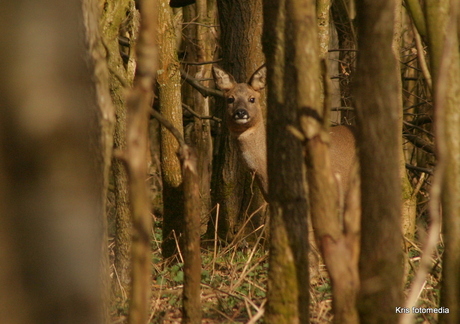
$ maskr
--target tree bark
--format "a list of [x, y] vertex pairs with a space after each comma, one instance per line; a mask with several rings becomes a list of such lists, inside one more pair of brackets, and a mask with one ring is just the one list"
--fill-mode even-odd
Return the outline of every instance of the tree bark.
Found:
[[185, 228], [184, 267], [183, 313], [183, 324], [200, 324], [202, 316], [201, 311], [201, 258], [200, 235], [200, 220], [201, 210], [200, 184], [198, 164], [198, 158], [193, 148], [183, 145], [180, 150], [179, 156], [181, 161], [184, 183], [184, 207]]
[[[12, 260], [2, 259], [0, 278], [2, 284], [0, 314], [2, 321], [10, 323], [99, 323], [103, 322], [100, 273], [102, 237], [102, 207], [101, 200], [102, 184], [98, 175], [102, 168], [95, 159], [92, 144], [99, 141], [96, 113], [99, 109], [86, 50], [81, 1], [49, 1], [43, 2], [17, 1], [4, 4], [0, 16], [0, 24], [4, 32], [0, 36], [1, 41], [9, 46], [0, 52], [0, 59], [3, 64], [0, 85], [0, 94], [2, 99], [0, 124], [1, 210], [0, 222], [7, 227], [0, 230], [0, 241], [9, 245], [2, 245], [2, 255]], [[8, 301], [11, 295], [20, 304], [10, 305]], [[36, 38], [37, 30], [43, 37]]]
[[288, 126], [297, 125], [297, 106], [296, 89], [290, 86], [297, 82], [293, 52], [300, 50], [294, 46], [291, 38], [297, 31], [287, 17], [287, 7], [293, 9], [292, 4], [284, 1], [264, 1], [264, 21], [269, 22], [264, 25], [263, 44], [267, 59], [268, 77], [268, 110], [267, 131], [270, 212], [270, 247], [267, 302], [265, 319], [266, 323], [309, 323], [309, 291], [305, 288], [309, 286], [308, 255], [308, 237], [306, 189], [301, 142], [288, 130]]
[[132, 324], [142, 324], [147, 323], [150, 306], [151, 276], [151, 243], [152, 223], [149, 192], [147, 185], [148, 135], [149, 112], [152, 104], [153, 87], [158, 66], [157, 25], [158, 6], [156, 0], [141, 0], [140, 4], [142, 9], [142, 15], [137, 52], [137, 65], [134, 85], [127, 98], [127, 127], [126, 138], [127, 148], [123, 158], [126, 165], [128, 176], [128, 184], [132, 215], [133, 229], [132, 256], [132, 269], [131, 278], [132, 286], [128, 322]]
[[361, 289], [358, 301], [358, 307], [361, 323], [396, 323], [397, 315], [394, 308], [401, 305], [402, 299], [401, 289], [402, 285], [401, 212], [401, 183], [399, 175], [399, 148], [397, 144], [400, 136], [398, 124], [398, 108], [399, 104], [397, 63], [391, 49], [393, 40], [395, 1], [370, 1], [362, 0], [356, 2], [359, 26], [358, 59], [356, 77], [356, 109], [358, 120], [358, 140], [361, 171], [362, 213], [361, 229], [361, 252], [359, 264], [360, 269]]
[[460, 319], [460, 278], [458, 270], [460, 266], [460, 221], [459, 217], [460, 209], [460, 162], [458, 158], [460, 154], [460, 115], [459, 111], [460, 101], [460, 66], [459, 43], [458, 38], [459, 34], [457, 21], [459, 9], [457, 1], [425, 1], [425, 10], [429, 49], [432, 70], [435, 113], [436, 142], [438, 162], [438, 168], [444, 168], [443, 174], [434, 173], [442, 177], [441, 192], [442, 214], [442, 225], [444, 237], [445, 251], [443, 255], [443, 263], [441, 299], [440, 306], [449, 308], [449, 314], [440, 314], [440, 323], [458, 323]]
[[[130, 58], [129, 64], [125, 64], [120, 54], [119, 36], [129, 36], [131, 45], [134, 49], [137, 32], [135, 16], [134, 0], [122, 0], [120, 1], [105, 1], [103, 6], [100, 26], [102, 33], [103, 43], [106, 49], [106, 58], [110, 73], [110, 92], [115, 111], [116, 120], [113, 132], [113, 148], [123, 151], [126, 147], [126, 116], [125, 89], [123, 83], [132, 85], [134, 76], [133, 51], [129, 52]], [[112, 283], [112, 301], [121, 309], [125, 308], [130, 289], [131, 271], [131, 252], [132, 224], [127, 185], [127, 173], [122, 161], [115, 158], [112, 162], [112, 174], [114, 178], [115, 190], [115, 221], [114, 272]], [[128, 26], [132, 26], [128, 35], [121, 32]]]
[[409, 13], [420, 35], [426, 40], [427, 36], [427, 32], [426, 21], [422, 8], [421, 4], [419, 0], [404, 0], [405, 4], [408, 9], [408, 13]]
[[98, 137], [99, 141], [96, 144], [95, 151], [100, 169], [98, 173], [99, 177], [98, 182], [101, 182], [101, 194], [99, 198], [101, 201], [101, 227], [103, 230], [103, 239], [101, 249], [102, 253], [101, 266], [101, 279], [103, 284], [105, 317], [104, 322], [108, 323], [110, 319], [110, 287], [108, 241], [108, 218], [107, 210], [108, 192], [110, 172], [113, 149], [113, 134], [115, 123], [115, 110], [111, 98], [109, 90], [109, 73], [99, 25], [101, 14], [96, 2], [92, 0], [85, 0], [83, 3], [83, 13], [85, 22], [87, 49], [91, 63], [95, 89], [97, 96], [98, 110], [94, 112], [96, 113], [99, 132]]
[[[400, 147], [399, 157], [400, 179], [402, 187], [402, 227], [404, 236], [413, 241], [415, 233], [416, 213], [417, 198], [414, 194], [414, 191], [408, 177], [405, 165], [407, 164], [404, 157], [403, 148], [402, 137], [399, 137], [397, 146]], [[392, 49], [395, 57], [398, 62], [400, 61], [400, 57], [402, 30], [402, 3], [399, 1], [395, 1], [395, 26]], [[398, 133], [402, 135], [402, 130], [404, 119], [403, 111], [402, 82], [401, 78], [398, 78], [398, 112], [399, 118], [398, 129]], [[399, 64], [396, 66], [398, 75], [401, 75], [401, 69]]]
[[[186, 50], [185, 60], [200, 63], [213, 61], [213, 55], [216, 45], [216, 40], [214, 35], [216, 31], [216, 6], [214, 2], [205, 0], [198, 0], [195, 6], [188, 6], [183, 8], [184, 20], [185, 24], [190, 23], [184, 27], [184, 32], [188, 35], [186, 44], [183, 46]], [[211, 201], [211, 187], [212, 153], [211, 124], [209, 119], [202, 119], [194, 116], [193, 123], [193, 129], [191, 135], [191, 144], [195, 147], [197, 152], [200, 184], [200, 194], [202, 198], [201, 211], [201, 234], [205, 233], [210, 219]], [[210, 97], [205, 97], [199, 92], [192, 88], [188, 83], [183, 83], [188, 92], [189, 102], [185, 102], [200, 116], [211, 116]], [[211, 64], [203, 64], [201, 65], [185, 65], [187, 72], [194, 75], [195, 79], [204, 80], [212, 78], [211, 71]], [[202, 81], [202, 86], [210, 87], [210, 81]]]
[[[316, 37], [317, 29], [314, 23], [315, 12], [313, 6], [307, 6], [299, 1], [293, 1], [288, 11], [288, 19], [292, 24], [292, 34], [298, 35], [293, 41], [295, 45], [294, 56], [288, 61], [293, 61], [295, 65], [293, 74], [299, 76], [293, 84], [297, 85], [296, 89], [297, 104], [300, 108], [299, 112], [301, 129], [306, 139], [306, 160], [312, 223], [317, 241], [331, 278], [333, 293], [334, 323], [358, 323], [358, 316], [355, 303], [359, 287], [358, 262], [359, 248], [359, 192], [357, 188], [359, 181], [354, 181], [350, 184], [346, 183], [347, 190], [344, 198], [339, 198], [340, 190], [337, 190], [337, 184], [332, 171], [330, 152], [329, 119], [329, 105], [321, 104], [321, 77], [319, 44]], [[341, 210], [340, 200], [345, 200], [346, 211]], [[324, 82], [323, 90], [327, 96], [328, 83]], [[354, 143], [348, 148], [354, 152]], [[324, 102], [328, 103], [330, 98], [325, 98]]]
[[327, 57], [329, 48], [330, 38], [330, 18], [331, 0], [316, 0], [316, 9], [317, 23], [319, 42], [319, 49], [320, 57], [324, 59]]
[[[167, 0], [159, 0], [159, 25], [160, 63], [157, 82], [158, 83], [160, 110], [164, 117], [170, 121], [176, 129], [183, 133], [182, 106], [180, 88], [181, 77], [180, 76], [180, 68], [177, 56], [175, 28], [172, 10]], [[176, 251], [176, 243], [175, 238], [179, 239], [183, 231], [183, 212], [184, 208], [183, 201], [182, 177], [181, 172], [180, 163], [176, 155], [178, 147], [177, 141], [164, 126], [161, 126], [161, 160], [163, 184], [163, 202], [164, 206], [163, 223], [163, 235], [162, 252], [164, 257], [172, 256]]]
[[184, 263], [183, 313], [183, 323], [201, 323], [201, 296], [200, 284], [201, 280], [200, 231], [200, 219], [201, 201], [199, 193], [199, 184], [197, 162], [197, 156], [193, 148], [186, 144], [182, 135], [178, 129], [169, 121], [158, 112], [152, 109], [151, 113], [175, 138], [180, 146], [177, 153], [181, 164], [184, 192], [184, 247], [183, 251]]

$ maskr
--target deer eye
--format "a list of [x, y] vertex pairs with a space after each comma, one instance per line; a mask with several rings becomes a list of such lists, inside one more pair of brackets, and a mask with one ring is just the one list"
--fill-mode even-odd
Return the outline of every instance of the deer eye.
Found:
[[232, 103], [236, 100], [234, 99], [236, 98], [231, 97], [227, 98], [227, 103], [231, 104]]
[[253, 97], [249, 99], [249, 102], [254, 103], [255, 102], [255, 98]]

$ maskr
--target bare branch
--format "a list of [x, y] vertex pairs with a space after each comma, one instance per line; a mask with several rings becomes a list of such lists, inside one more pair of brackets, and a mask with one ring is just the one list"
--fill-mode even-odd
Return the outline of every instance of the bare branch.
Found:
[[410, 134], [403, 134], [404, 138], [405, 138], [409, 141], [415, 146], [423, 150], [428, 153], [434, 154], [435, 153], [435, 149], [433, 144], [425, 140], [419, 136], [414, 135]]
[[217, 60], [211, 61], [195, 62], [187, 62], [183, 61], [179, 62], [182, 64], [191, 65], [204, 65], [218, 63], [223, 60], [219, 59]]
[[197, 25], [210, 28], [218, 28], [221, 26], [219, 25], [209, 25], [201, 23], [193, 22], [185, 22], [187, 23], [183, 23], [181, 24], [185, 26], [192, 25]]
[[205, 97], [211, 96], [221, 98], [223, 98], [223, 92], [219, 90], [206, 87], [202, 85], [199, 81], [192, 77], [185, 71], [181, 68], [181, 77], [186, 81], [193, 87], [198, 91]]
[[164, 127], [168, 129], [178, 142], [179, 146], [184, 146], [185, 144], [184, 138], [177, 128], [175, 128], [173, 124], [168, 120], [159, 112], [152, 108], [149, 111], [150, 114], [161, 123]]
[[424, 51], [421, 38], [419, 33], [415, 25], [413, 25], [413, 29], [415, 42], [417, 50], [417, 56], [420, 66], [421, 69], [426, 81], [428, 87], [431, 92], [432, 88], [432, 79], [425, 58]]
[[195, 117], [201, 119], [208, 119], [213, 120], [219, 123], [223, 122], [221, 121], [223, 120], [219, 118], [214, 116], [202, 116], [197, 113], [189, 106], [183, 103], [182, 102], [182, 107], [186, 109], [188, 111]]
[[405, 166], [407, 169], [421, 172], [426, 173], [431, 175], [433, 174], [433, 170], [431, 169], [424, 168], [416, 166], [406, 163]]

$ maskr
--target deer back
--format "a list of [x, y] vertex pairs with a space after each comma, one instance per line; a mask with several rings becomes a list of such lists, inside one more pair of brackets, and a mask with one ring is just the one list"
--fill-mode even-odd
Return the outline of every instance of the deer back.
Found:
[[343, 125], [330, 128], [330, 152], [331, 168], [339, 187], [339, 192], [345, 193], [348, 192], [353, 164], [356, 163], [356, 141], [353, 127]]

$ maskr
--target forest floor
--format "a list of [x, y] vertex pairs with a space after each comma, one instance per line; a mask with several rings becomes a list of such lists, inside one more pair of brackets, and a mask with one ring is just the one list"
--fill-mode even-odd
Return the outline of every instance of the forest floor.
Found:
[[[268, 263], [268, 248], [262, 244], [246, 244], [242, 246], [241, 241], [237, 244], [233, 243], [222, 247], [219, 243], [211, 242], [209, 247], [202, 247], [202, 278], [201, 282], [202, 298], [203, 324], [232, 323], [262, 323], [266, 298]], [[151, 300], [151, 313], [150, 324], [170, 324], [181, 323], [182, 305], [183, 262], [180, 254], [168, 260], [163, 260], [161, 253], [161, 225], [157, 223], [153, 245], [153, 276]], [[310, 288], [310, 323], [332, 323], [332, 298], [330, 282], [324, 264], [320, 263], [318, 268], [310, 270], [311, 277]], [[420, 293], [418, 307], [438, 307], [441, 269], [439, 250], [437, 254], [433, 257], [434, 267], [427, 280], [423, 289]], [[407, 294], [420, 258], [420, 247], [411, 243], [406, 252], [406, 274], [405, 294]], [[112, 324], [126, 323], [127, 315], [127, 308], [112, 313]], [[436, 314], [417, 314], [416, 323], [437, 323]]]

